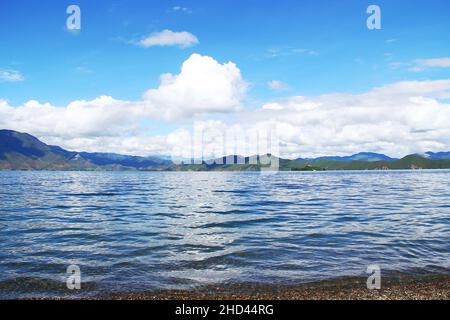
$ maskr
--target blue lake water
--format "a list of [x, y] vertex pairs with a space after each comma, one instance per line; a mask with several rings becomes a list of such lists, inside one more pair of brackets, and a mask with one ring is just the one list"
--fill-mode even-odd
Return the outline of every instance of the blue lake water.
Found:
[[206, 284], [231, 283], [253, 283], [290, 284], [349, 276], [364, 276], [368, 265], [377, 264], [382, 268], [382, 274], [450, 274], [450, 171], [328, 172], [263, 174], [255, 173], [101, 172], [16, 172], [0, 171], [0, 297], [14, 297], [64, 294], [67, 266], [77, 264], [83, 274], [81, 295], [174, 288], [193, 288]]

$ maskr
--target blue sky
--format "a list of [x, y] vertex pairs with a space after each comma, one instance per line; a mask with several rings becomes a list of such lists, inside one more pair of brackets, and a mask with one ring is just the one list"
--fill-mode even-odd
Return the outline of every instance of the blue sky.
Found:
[[[436, 70], [425, 74], [408, 72], [405, 68], [393, 69], [388, 66], [393, 62], [409, 62], [415, 59], [449, 55], [450, 46], [450, 3], [446, 1], [375, 1], [382, 9], [382, 30], [370, 31], [365, 26], [367, 6], [374, 1], [251, 1], [179, 1], [20, 1], [4, 0], [0, 5], [1, 68], [19, 70], [26, 80], [20, 83], [0, 83], [0, 96], [16, 105], [31, 99], [62, 105], [76, 99], [90, 99], [103, 94], [122, 99], [138, 99], [147, 88], [156, 86], [161, 73], [179, 71], [181, 63], [193, 52], [211, 56], [220, 62], [233, 61], [238, 65], [245, 79], [251, 83], [251, 98], [263, 100], [288, 93], [275, 93], [267, 90], [266, 83], [274, 79], [288, 83], [294, 93], [309, 95], [338, 91], [359, 92], [387, 83], [406, 79], [441, 78], [447, 70]], [[190, 48], [166, 47], [143, 48], [128, 44], [133, 40], [164, 29], [179, 31], [187, 30], [199, 38], [199, 44]], [[66, 9], [69, 4], [78, 4], [82, 11], [82, 31], [76, 37], [65, 30]], [[296, 49], [305, 49], [316, 54], [292, 53]], [[171, 10], [177, 6], [188, 8], [188, 12]]]
[[[110, 96], [117, 100], [138, 101], [150, 88], [158, 88], [161, 73], [179, 74], [181, 66], [193, 53], [211, 57], [221, 64], [231, 61], [236, 65], [248, 86], [242, 104], [248, 109], [257, 109], [268, 102], [300, 96], [314, 97], [334, 93], [358, 95], [389, 84], [404, 81], [431, 81], [449, 78], [448, 58], [450, 54], [450, 2], [446, 0], [417, 1], [405, 0], [388, 1], [336, 0], [305, 1], [291, 0], [263, 1], [252, 0], [234, 1], [224, 0], [204, 1], [106, 1], [1, 0], [0, 5], [0, 74], [0, 98], [13, 107], [21, 106], [31, 99], [63, 108], [75, 100], [92, 100], [102, 96]], [[198, 43], [189, 47], [171, 46], [139, 46], [136, 42], [164, 30], [188, 32], [198, 39]], [[81, 9], [81, 32], [75, 34], [66, 30], [66, 7], [76, 3]], [[379, 5], [382, 11], [382, 30], [370, 30], [366, 27], [367, 7], [371, 4]], [[153, 134], [167, 133], [179, 125], [147, 118], [146, 123], [153, 125]], [[283, 90], [273, 90], [267, 84], [277, 80]], [[439, 99], [449, 99], [441, 94]]]

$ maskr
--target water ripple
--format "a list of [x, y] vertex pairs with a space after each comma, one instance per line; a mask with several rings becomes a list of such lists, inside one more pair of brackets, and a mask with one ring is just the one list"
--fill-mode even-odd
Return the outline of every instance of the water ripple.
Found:
[[450, 171], [352, 172], [282, 173], [275, 175], [261, 175], [257, 173], [67, 172], [4, 172], [0, 172], [0, 297], [37, 296], [64, 292], [67, 265], [78, 264], [82, 270], [85, 295], [114, 290], [133, 290], [190, 287], [206, 283], [245, 282], [289, 283], [332, 278], [348, 275], [364, 275], [368, 264], [379, 264], [386, 273], [449, 273], [450, 267]]

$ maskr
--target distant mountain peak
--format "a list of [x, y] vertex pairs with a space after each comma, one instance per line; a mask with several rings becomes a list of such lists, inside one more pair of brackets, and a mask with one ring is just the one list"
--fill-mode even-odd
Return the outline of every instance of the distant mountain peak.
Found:
[[417, 154], [420, 156], [427, 158], [427, 159], [436, 160], [450, 159], [450, 152], [426, 152], [423, 154]]
[[391, 161], [398, 160], [393, 158], [392, 158], [383, 154], [371, 152], [360, 152], [349, 156], [326, 156], [314, 158], [305, 158], [307, 159], [302, 158], [296, 159], [299, 160], [304, 160], [313, 162], [317, 162], [322, 160], [326, 160], [342, 162], [361, 161], [371, 162], [382, 161]]

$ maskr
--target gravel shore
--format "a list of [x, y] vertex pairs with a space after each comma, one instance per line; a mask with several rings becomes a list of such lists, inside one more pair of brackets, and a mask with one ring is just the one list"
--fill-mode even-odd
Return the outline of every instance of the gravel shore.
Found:
[[209, 286], [193, 290], [171, 290], [135, 293], [114, 294], [103, 298], [107, 299], [128, 300], [450, 300], [450, 276], [428, 276], [426, 277], [406, 277], [391, 279], [385, 279], [380, 290], [367, 290], [365, 278], [346, 278], [307, 284], [278, 286], [254, 284], [246, 284], [226, 286]]

